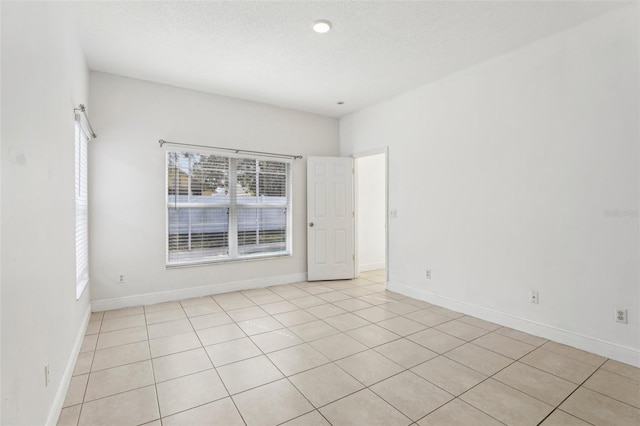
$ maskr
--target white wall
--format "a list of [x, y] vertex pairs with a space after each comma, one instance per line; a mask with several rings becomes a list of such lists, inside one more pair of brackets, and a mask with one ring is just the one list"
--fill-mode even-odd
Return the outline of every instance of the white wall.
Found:
[[385, 221], [386, 217], [385, 199], [386, 183], [385, 179], [386, 167], [386, 161], [385, 154], [374, 155], [356, 158], [357, 182], [357, 198], [358, 268], [360, 272], [384, 268], [386, 255], [385, 246]]
[[[305, 279], [306, 273], [306, 156], [338, 155], [338, 120], [330, 118], [153, 83], [101, 73], [91, 72], [90, 81], [93, 126], [101, 132], [90, 153], [90, 215], [92, 296], [95, 309], [154, 302], [195, 295], [199, 292], [226, 291], [239, 286], [253, 286]], [[293, 162], [293, 256], [275, 259], [170, 269], [165, 269], [165, 199], [165, 151], [157, 145], [160, 138], [170, 141], [304, 155], [304, 159]], [[119, 274], [125, 274], [125, 284], [117, 284]]]
[[[2, 56], [0, 53], [0, 200], [2, 200], [2, 149], [1, 145], [2, 135], [2, 101], [1, 103], [2, 95]], [[2, 269], [1, 267], [2, 263], [1, 258], [2, 260], [2, 210], [0, 205], [0, 309], [2, 306]], [[1, 363], [2, 355], [2, 339], [0, 335], [0, 424], [2, 421], [2, 361]], [[2, 2], [0, 2], [0, 45], [2, 38], [1, 32], [2, 14]], [[0, 333], [2, 329], [2, 316], [0, 311]]]
[[[0, 200], [2, 200], [2, 157], [2, 148], [1, 144], [2, 138], [2, 85], [1, 83], [2, 79], [2, 56], [0, 53]], [[0, 204], [0, 310], [2, 306], [2, 253], [2, 210]], [[0, 424], [2, 421], [2, 355], [2, 339], [0, 335]], [[2, 37], [1, 31], [2, 19], [2, 2], [0, 2], [0, 48]], [[2, 316], [0, 311], [0, 334], [2, 330]]]
[[[71, 32], [65, 7], [49, 3], [2, 2], [1, 84], [2, 88], [1, 170], [2, 288], [1, 314], [2, 370], [1, 394], [2, 416], [0, 424], [25, 424], [32, 425], [56, 422], [89, 313], [89, 291], [76, 301], [75, 269], [74, 174], [74, 106], [87, 102], [88, 72], [77, 39]], [[45, 389], [44, 366], [47, 361], [51, 367], [51, 383]]]
[[[628, 362], [640, 365], [639, 220], [639, 58], [638, 3], [617, 11], [351, 115], [341, 120], [341, 154], [346, 155], [389, 144], [390, 208], [398, 211], [398, 219], [390, 219], [390, 282], [393, 289]], [[614, 307], [628, 308], [629, 323], [624, 325], [614, 322]], [[541, 302], [537, 305], [528, 302], [529, 289], [538, 289]], [[625, 211], [620, 218], [607, 216], [607, 210]], [[432, 268], [432, 280], [424, 279], [426, 268]]]

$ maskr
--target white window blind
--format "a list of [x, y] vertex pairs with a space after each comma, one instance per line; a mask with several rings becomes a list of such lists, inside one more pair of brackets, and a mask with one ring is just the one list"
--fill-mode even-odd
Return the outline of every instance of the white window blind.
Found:
[[167, 151], [167, 264], [171, 266], [287, 255], [291, 254], [291, 165], [289, 161], [242, 157], [238, 158], [201, 152]]
[[76, 114], [75, 129], [75, 214], [76, 232], [75, 236], [76, 242], [76, 297], [79, 298], [87, 285], [89, 280], [89, 255], [88, 218], [88, 194], [87, 147], [88, 137], [81, 124], [80, 117]]

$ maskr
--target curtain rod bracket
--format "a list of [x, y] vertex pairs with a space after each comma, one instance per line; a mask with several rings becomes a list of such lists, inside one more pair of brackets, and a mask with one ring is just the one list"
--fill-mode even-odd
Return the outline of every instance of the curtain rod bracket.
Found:
[[79, 104], [78, 107], [74, 107], [74, 113], [78, 111], [82, 112], [85, 118], [87, 124], [89, 128], [91, 138], [96, 140], [97, 136], [97, 135], [93, 129], [93, 128], [89, 120], [88, 116], [86, 112], [86, 108], [84, 104]]

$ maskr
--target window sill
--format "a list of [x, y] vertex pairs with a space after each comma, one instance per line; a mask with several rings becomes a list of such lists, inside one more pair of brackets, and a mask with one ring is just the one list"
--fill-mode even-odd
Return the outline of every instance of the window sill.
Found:
[[237, 263], [255, 261], [276, 259], [281, 258], [292, 257], [292, 253], [278, 253], [271, 255], [262, 255], [250, 256], [239, 258], [226, 258], [197, 261], [177, 263], [168, 263], [165, 265], [165, 269], [171, 269], [214, 265], [218, 264]]

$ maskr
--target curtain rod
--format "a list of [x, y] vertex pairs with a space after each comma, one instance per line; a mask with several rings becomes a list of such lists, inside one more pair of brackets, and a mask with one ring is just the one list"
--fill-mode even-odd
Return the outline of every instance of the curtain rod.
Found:
[[86, 109], [84, 104], [79, 104], [78, 108], [74, 108], [74, 112], [78, 111], [82, 112], [85, 118], [91, 134], [90, 136], [94, 139], [97, 138], [97, 135], [93, 129], [93, 128], [89, 120], [88, 116], [86, 112]]
[[236, 153], [243, 153], [258, 154], [264, 156], [276, 158], [282, 158], [300, 159], [304, 158], [300, 155], [294, 155], [282, 154], [266, 152], [250, 150], [227, 148], [202, 145], [190, 144], [167, 141], [162, 139], [158, 141], [161, 148], [165, 144], [175, 145], [179, 146], [196, 147], [228, 151]]

